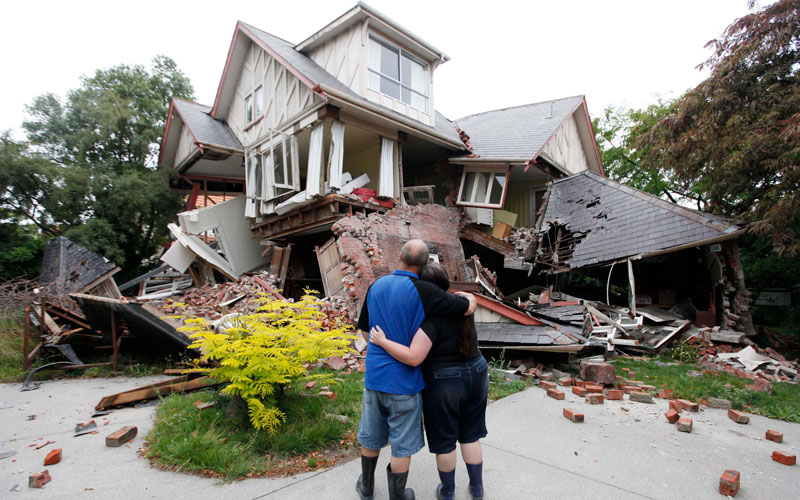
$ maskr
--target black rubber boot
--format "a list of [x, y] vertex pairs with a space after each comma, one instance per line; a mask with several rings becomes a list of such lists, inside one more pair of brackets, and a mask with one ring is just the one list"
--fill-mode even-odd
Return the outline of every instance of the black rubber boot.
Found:
[[447, 472], [438, 471], [441, 483], [436, 487], [436, 496], [437, 500], [454, 500], [455, 482], [455, 468], [454, 470]]
[[469, 491], [473, 500], [482, 500], [484, 497], [482, 474], [482, 462], [478, 464], [466, 464], [468, 474], [470, 479], [469, 486]]
[[372, 500], [374, 491], [374, 473], [378, 459], [378, 457], [370, 458], [362, 455], [361, 458], [362, 472], [357, 481], [356, 488], [361, 500]]
[[391, 471], [391, 464], [387, 464], [387, 472], [389, 495], [390, 500], [415, 500], [415, 496], [413, 490], [409, 488], [405, 488], [408, 476], [408, 472], [396, 474]]

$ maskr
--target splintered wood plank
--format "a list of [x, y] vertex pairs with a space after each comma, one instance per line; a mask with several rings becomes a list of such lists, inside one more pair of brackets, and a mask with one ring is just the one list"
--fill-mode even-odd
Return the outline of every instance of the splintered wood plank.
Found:
[[111, 407], [143, 401], [178, 392], [186, 392], [203, 388], [218, 383], [209, 377], [202, 377], [188, 381], [185, 381], [186, 377], [178, 377], [178, 378], [119, 393], [104, 397], [100, 401], [96, 406], [96, 410], [100, 410]]

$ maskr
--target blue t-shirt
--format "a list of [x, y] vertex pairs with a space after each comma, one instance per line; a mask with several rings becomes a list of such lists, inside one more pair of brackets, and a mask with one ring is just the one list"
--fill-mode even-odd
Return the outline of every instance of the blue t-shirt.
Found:
[[[384, 276], [375, 281], [369, 290], [365, 304], [369, 312], [369, 328], [380, 325], [388, 339], [410, 347], [413, 337], [425, 318], [422, 301], [413, 280], [418, 279], [417, 275], [408, 271], [396, 270], [390, 275]], [[365, 388], [395, 394], [414, 394], [425, 388], [420, 368], [406, 365], [396, 360], [382, 348], [370, 343], [368, 347], [366, 359]]]

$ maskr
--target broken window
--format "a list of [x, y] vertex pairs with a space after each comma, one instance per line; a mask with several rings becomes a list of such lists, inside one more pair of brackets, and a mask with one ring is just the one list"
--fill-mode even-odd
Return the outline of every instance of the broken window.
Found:
[[414, 108], [427, 113], [429, 88], [428, 66], [418, 59], [404, 50], [385, 40], [371, 33], [369, 38], [368, 55], [368, 88], [398, 100]]
[[261, 194], [264, 201], [269, 201], [298, 190], [299, 186], [299, 162], [296, 136], [291, 136], [288, 138], [284, 137], [279, 141], [273, 142], [272, 146], [262, 155], [265, 175], [264, 180], [264, 188]]
[[470, 206], [490, 208], [502, 208], [507, 186], [508, 168], [504, 167], [487, 168], [483, 167], [466, 167], [462, 175], [458, 198], [458, 204], [464, 206]]

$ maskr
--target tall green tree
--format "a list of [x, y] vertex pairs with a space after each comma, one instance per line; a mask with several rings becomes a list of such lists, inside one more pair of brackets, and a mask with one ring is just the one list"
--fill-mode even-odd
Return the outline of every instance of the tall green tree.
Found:
[[784, 255], [796, 255], [800, 250], [800, 239], [794, 230], [800, 211], [800, 92], [797, 85], [800, 68], [800, 0], [781, 0], [734, 21], [719, 38], [708, 43], [714, 54], [699, 67], [711, 70], [709, 77], [676, 101], [669, 114], [635, 140], [634, 147], [648, 151], [641, 164], [646, 168], [664, 169], [680, 190], [704, 193], [710, 209], [716, 213], [748, 220], [755, 234], [768, 235], [775, 250]]
[[34, 162], [40, 175], [28, 186], [17, 189], [29, 203], [20, 205], [15, 209], [35, 222], [44, 232], [64, 235], [115, 262], [123, 268], [123, 278], [135, 274], [148, 267], [167, 235], [167, 227], [180, 205], [180, 200], [169, 188], [169, 172], [156, 167], [158, 149], [171, 97], [192, 99], [192, 84], [169, 57], [157, 56], [149, 67], [122, 65], [97, 71], [92, 77], [83, 77], [79, 88], [71, 90], [64, 101], [52, 94], [39, 95], [27, 108], [28, 119], [22, 124], [30, 144], [15, 143], [6, 137], [1, 145], [17, 149], [18, 167], [23, 170], [25, 162]]

